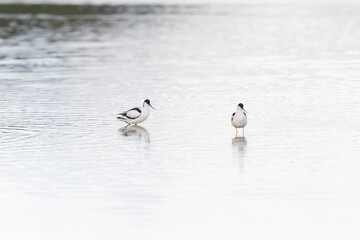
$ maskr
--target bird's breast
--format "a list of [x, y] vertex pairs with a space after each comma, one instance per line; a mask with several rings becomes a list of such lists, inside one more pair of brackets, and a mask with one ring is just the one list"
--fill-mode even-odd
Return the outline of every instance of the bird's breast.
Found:
[[234, 115], [232, 123], [233, 126], [238, 128], [240, 127], [244, 127], [246, 125], [247, 121], [247, 119], [246, 115], [241, 112], [241, 113], [238, 112]]

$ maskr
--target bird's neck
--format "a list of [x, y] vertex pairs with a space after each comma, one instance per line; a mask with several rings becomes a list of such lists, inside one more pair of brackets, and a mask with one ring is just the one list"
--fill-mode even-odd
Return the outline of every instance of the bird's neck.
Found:
[[143, 107], [144, 111], [149, 111], [149, 105], [145, 104]]

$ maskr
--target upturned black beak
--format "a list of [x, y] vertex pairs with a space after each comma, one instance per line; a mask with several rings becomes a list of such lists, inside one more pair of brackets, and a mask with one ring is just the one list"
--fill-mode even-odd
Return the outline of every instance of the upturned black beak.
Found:
[[241, 109], [243, 109], [246, 114], [248, 112], [243, 108]]
[[155, 110], [156, 110], [150, 103], [149, 106]]

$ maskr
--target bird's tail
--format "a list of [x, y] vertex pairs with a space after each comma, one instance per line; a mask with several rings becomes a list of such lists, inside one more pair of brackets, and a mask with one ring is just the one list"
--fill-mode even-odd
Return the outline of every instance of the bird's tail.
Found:
[[124, 121], [126, 120], [126, 118], [121, 112], [119, 115], [118, 113], [117, 119]]

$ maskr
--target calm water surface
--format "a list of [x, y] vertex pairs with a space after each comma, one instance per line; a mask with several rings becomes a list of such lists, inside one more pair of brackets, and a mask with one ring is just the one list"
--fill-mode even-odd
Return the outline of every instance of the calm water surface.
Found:
[[[358, 220], [360, 216], [359, 110], [360, 72], [360, 7], [348, 6], [161, 6], [34, 6], [0, 5], [0, 211], [1, 235], [6, 239], [237, 239], [262, 239], [273, 235], [280, 239], [359, 239]], [[156, 109], [142, 126], [124, 129], [124, 124], [116, 121], [116, 113], [141, 104], [147, 97]], [[235, 138], [235, 132], [230, 123], [230, 117], [239, 102], [243, 102], [248, 112], [248, 123], [244, 138]]]

